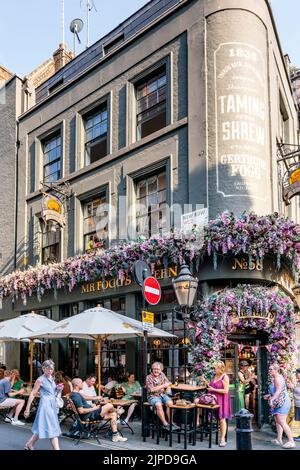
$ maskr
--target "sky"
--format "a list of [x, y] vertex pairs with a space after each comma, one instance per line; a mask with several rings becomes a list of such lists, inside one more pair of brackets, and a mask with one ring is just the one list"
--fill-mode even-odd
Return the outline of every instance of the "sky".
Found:
[[[50, 58], [62, 40], [61, 0], [0, 0], [0, 63], [10, 70], [22, 77]], [[275, 18], [283, 52], [289, 54], [292, 64], [300, 67], [300, 30], [299, 26], [300, 10], [300, 0], [270, 0]], [[90, 15], [90, 44], [95, 42], [148, 2], [144, 0], [94, 0], [97, 11], [93, 10]], [[86, 24], [86, 0], [65, 0], [65, 40], [70, 51], [73, 49], [73, 37], [68, 27], [74, 18], [81, 18]], [[82, 45], [76, 44], [76, 55], [86, 48], [86, 26], [80, 34]]]

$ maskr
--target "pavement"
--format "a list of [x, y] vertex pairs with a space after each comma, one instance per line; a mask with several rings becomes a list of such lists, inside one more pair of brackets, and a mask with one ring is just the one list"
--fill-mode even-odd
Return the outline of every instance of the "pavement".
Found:
[[[171, 451], [167, 441], [161, 440], [158, 446], [154, 440], [149, 437], [144, 444], [141, 435], [141, 423], [137, 421], [130, 423], [134, 431], [132, 436], [130, 430], [121, 425], [120, 428], [124, 436], [129, 439], [123, 443], [114, 443], [109, 439], [100, 437], [100, 444], [93, 440], [83, 440], [77, 445], [72, 439], [64, 437], [60, 437], [60, 446], [61, 450], [101, 450], [105, 451], [122, 450]], [[0, 450], [22, 450], [24, 445], [31, 435], [31, 428], [32, 424], [25, 424], [25, 426], [19, 427], [0, 421]], [[275, 436], [270, 427], [265, 425], [261, 431], [254, 431], [252, 434], [252, 444], [253, 450], [283, 450], [281, 447], [274, 445], [270, 442]], [[233, 426], [229, 426], [228, 443], [225, 448], [221, 448], [213, 443], [212, 450], [218, 450], [223, 451], [236, 449], [236, 435]], [[208, 445], [208, 438], [201, 442], [198, 434], [197, 439], [196, 446], [188, 445], [188, 451], [200, 451], [209, 450]], [[50, 441], [46, 439], [37, 441], [36, 450], [50, 450], [51, 446]], [[183, 450], [183, 439], [179, 445], [176, 436], [174, 435], [172, 451]], [[71, 423], [62, 426], [62, 431], [65, 432], [69, 430]], [[296, 448], [291, 450], [300, 450], [300, 443], [296, 443]]]

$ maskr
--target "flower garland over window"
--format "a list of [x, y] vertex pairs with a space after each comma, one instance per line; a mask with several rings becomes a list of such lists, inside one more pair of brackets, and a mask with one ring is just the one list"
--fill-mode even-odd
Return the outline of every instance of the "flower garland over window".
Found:
[[100, 249], [57, 263], [32, 267], [25, 271], [18, 270], [0, 279], [0, 304], [2, 299], [11, 295], [17, 298], [21, 296], [25, 305], [27, 296], [31, 297], [34, 292], [39, 301], [47, 290], [52, 290], [55, 297], [59, 288], [66, 287], [70, 292], [81, 283], [112, 277], [123, 279], [130, 270], [134, 261], [143, 260], [150, 264], [153, 272], [156, 265], [167, 266], [186, 263], [193, 264], [197, 272], [200, 263], [204, 256], [211, 256], [216, 269], [217, 266], [217, 255], [247, 255], [250, 261], [255, 258], [262, 264], [265, 255], [274, 255], [277, 260], [277, 266], [279, 270], [282, 257], [288, 260], [294, 273], [300, 269], [300, 227], [289, 219], [280, 217], [277, 213], [265, 216], [258, 216], [252, 212], [243, 214], [238, 217], [228, 210], [215, 219], [210, 221], [204, 232], [204, 243], [200, 246], [196, 231], [188, 240], [183, 238], [180, 234], [172, 234], [166, 237], [154, 236], [148, 240], [117, 245], [106, 250]]
[[[272, 345], [270, 353], [270, 362], [279, 364], [287, 376], [292, 374], [293, 354], [296, 349], [295, 326], [296, 317], [292, 300], [281, 291], [275, 291], [265, 287], [242, 284], [234, 288], [228, 288], [214, 294], [201, 304], [201, 308], [198, 312], [195, 324], [189, 323], [189, 332], [193, 350], [193, 358], [194, 368], [198, 374], [212, 376], [215, 362], [221, 359], [221, 350], [226, 344], [227, 336], [241, 328], [263, 330], [268, 334], [268, 344]], [[264, 318], [254, 318], [259, 316]]]

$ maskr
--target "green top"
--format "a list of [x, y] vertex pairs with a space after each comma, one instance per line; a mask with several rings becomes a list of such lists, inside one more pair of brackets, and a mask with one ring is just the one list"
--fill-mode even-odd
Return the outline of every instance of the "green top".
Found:
[[136, 381], [131, 385], [130, 386], [128, 382], [125, 382], [119, 385], [125, 389], [125, 394], [122, 399], [127, 400], [132, 399], [131, 394], [131, 393], [138, 392], [139, 392], [141, 387], [139, 382], [137, 381]]
[[17, 391], [21, 390], [23, 387], [24, 381], [20, 379], [21, 380], [16, 381], [13, 386], [12, 389], [12, 390]]

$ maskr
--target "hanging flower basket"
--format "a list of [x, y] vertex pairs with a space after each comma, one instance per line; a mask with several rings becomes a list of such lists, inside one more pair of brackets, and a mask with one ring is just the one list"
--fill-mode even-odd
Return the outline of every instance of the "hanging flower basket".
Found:
[[232, 212], [224, 212], [219, 217], [210, 221], [204, 232], [204, 243], [200, 246], [196, 232], [188, 239], [184, 239], [180, 234], [172, 234], [167, 237], [154, 236], [147, 240], [117, 245], [106, 250], [98, 249], [90, 253], [68, 259], [60, 263], [30, 267], [25, 271], [18, 270], [0, 279], [0, 301], [9, 296], [20, 296], [26, 305], [27, 298], [36, 295], [39, 301], [47, 291], [53, 291], [55, 297], [58, 289], [67, 288], [70, 292], [79, 284], [112, 277], [123, 278], [130, 271], [134, 261], [141, 260], [146, 261], [154, 272], [155, 267], [161, 265], [166, 268], [170, 265], [179, 265], [185, 262], [197, 271], [200, 263], [204, 256], [210, 256], [217, 268], [217, 255], [247, 255], [250, 261], [255, 258], [262, 264], [265, 255], [271, 255], [277, 258], [277, 267], [280, 268], [281, 258], [288, 260], [294, 273], [300, 268], [300, 227], [289, 219], [280, 217], [277, 213], [266, 216], [258, 216], [252, 212], [243, 214], [237, 218]]

